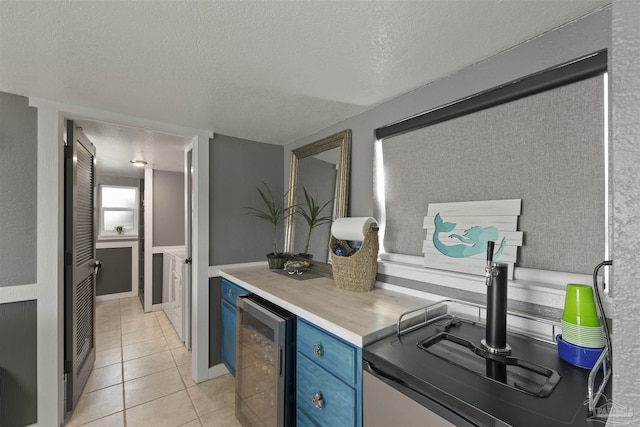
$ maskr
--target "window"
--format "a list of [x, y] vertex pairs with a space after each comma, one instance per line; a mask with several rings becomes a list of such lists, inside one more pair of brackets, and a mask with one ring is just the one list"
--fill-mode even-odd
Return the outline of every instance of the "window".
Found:
[[100, 236], [116, 236], [120, 235], [133, 236], [138, 236], [138, 188], [131, 187], [100, 185], [100, 205], [99, 212]]

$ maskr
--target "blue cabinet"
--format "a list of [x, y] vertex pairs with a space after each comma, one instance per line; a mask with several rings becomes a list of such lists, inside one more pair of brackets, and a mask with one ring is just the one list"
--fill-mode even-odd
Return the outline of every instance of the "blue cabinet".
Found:
[[236, 324], [237, 318], [236, 312], [237, 306], [237, 297], [240, 295], [247, 295], [251, 293], [243, 288], [223, 278], [222, 283], [222, 361], [234, 377], [235, 375], [236, 353], [236, 336], [237, 328]]
[[296, 414], [296, 426], [299, 427], [317, 427], [317, 425], [306, 416], [303, 411], [297, 409]]
[[235, 375], [235, 366], [236, 344], [236, 307], [231, 306], [229, 303], [224, 300], [222, 302], [222, 361], [234, 377]]
[[362, 427], [362, 354], [361, 349], [298, 317], [297, 332], [297, 379], [296, 394], [297, 418], [301, 425], [310, 425], [331, 427], [336, 425]]

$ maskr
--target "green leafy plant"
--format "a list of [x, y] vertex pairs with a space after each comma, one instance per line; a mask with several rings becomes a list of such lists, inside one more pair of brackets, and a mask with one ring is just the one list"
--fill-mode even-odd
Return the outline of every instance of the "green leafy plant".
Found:
[[124, 231], [124, 226], [120, 225], [116, 226], [115, 225], [114, 229], [118, 234], [122, 234]]
[[243, 207], [248, 211], [245, 213], [267, 221], [272, 226], [273, 238], [273, 254], [278, 255], [277, 238], [277, 229], [280, 223], [288, 217], [294, 212], [294, 207], [290, 207], [284, 208], [282, 199], [277, 200], [266, 183], [263, 183], [265, 191], [258, 187], [256, 187], [264, 204], [262, 209], [251, 207]]
[[313, 229], [318, 226], [331, 222], [332, 218], [330, 215], [326, 216], [321, 216], [322, 211], [333, 202], [333, 198], [328, 201], [321, 206], [318, 201], [318, 196], [311, 196], [304, 186], [303, 188], [305, 199], [305, 205], [297, 205], [297, 213], [303, 217], [308, 226], [308, 232], [306, 240], [304, 254], [308, 253], [310, 241]]

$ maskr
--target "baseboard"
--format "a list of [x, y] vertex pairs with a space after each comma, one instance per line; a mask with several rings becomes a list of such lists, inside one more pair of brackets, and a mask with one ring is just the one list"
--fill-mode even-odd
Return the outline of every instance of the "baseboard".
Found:
[[124, 298], [133, 297], [137, 297], [138, 295], [137, 288], [135, 291], [123, 292], [119, 293], [111, 294], [96, 296], [96, 301], [105, 301]]
[[209, 368], [208, 374], [208, 378], [210, 379], [214, 378], [219, 377], [228, 373], [229, 373], [229, 371], [224, 364], [220, 363]]

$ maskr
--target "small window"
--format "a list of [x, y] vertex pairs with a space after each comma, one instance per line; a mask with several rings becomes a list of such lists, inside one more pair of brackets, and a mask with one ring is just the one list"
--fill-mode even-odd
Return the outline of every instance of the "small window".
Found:
[[99, 210], [100, 236], [138, 236], [138, 188], [134, 187], [100, 185], [100, 208]]

